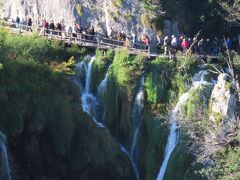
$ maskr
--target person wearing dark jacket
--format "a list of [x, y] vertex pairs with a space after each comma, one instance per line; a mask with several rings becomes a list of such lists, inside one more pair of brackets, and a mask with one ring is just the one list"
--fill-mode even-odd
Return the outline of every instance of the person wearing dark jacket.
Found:
[[55, 34], [53, 32], [55, 29], [55, 25], [52, 19], [49, 25], [50, 33], [51, 34]]
[[27, 26], [28, 25], [27, 31], [28, 30], [30, 30], [32, 33], [32, 19], [30, 17], [28, 20]]

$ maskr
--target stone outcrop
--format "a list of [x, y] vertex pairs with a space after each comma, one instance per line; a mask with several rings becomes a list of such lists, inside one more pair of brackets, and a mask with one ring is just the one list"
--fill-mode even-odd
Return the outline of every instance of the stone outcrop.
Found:
[[170, 36], [172, 35], [179, 36], [180, 32], [179, 34], [178, 26], [178, 22], [176, 21], [172, 22], [168, 20], [165, 20], [164, 23], [164, 27], [163, 34], [166, 35]]
[[223, 73], [218, 76], [218, 81], [213, 90], [211, 95], [209, 108], [210, 114], [210, 119], [214, 121], [220, 122], [225, 119], [227, 118], [229, 119], [233, 119], [234, 117], [234, 112], [236, 105], [236, 92], [233, 84], [230, 78], [227, 74], [226, 74]]
[[[11, 18], [15, 20], [18, 14], [21, 20], [25, 20], [30, 17], [32, 18], [34, 24], [41, 24], [43, 18], [46, 18], [48, 20], [52, 20], [57, 23], [63, 20], [67, 26], [68, 25], [73, 26], [76, 21], [81, 22], [81, 26], [92, 25], [95, 27], [96, 31], [105, 34], [110, 35], [112, 30], [119, 31], [123, 30], [129, 34], [135, 33], [139, 38], [144, 34], [148, 34], [151, 39], [156, 39], [156, 34], [153, 29], [143, 24], [141, 18], [144, 13], [141, 2], [138, 0], [124, 1], [102, 0], [95, 0], [93, 1], [85, 0], [21, 0], [13, 0], [9, 1], [5, 1], [5, 5], [3, 9], [3, 17]], [[173, 34], [178, 35], [177, 23], [168, 21], [169, 23], [164, 22], [166, 26], [163, 32], [168, 35]], [[170, 30], [168, 26], [170, 22]]]

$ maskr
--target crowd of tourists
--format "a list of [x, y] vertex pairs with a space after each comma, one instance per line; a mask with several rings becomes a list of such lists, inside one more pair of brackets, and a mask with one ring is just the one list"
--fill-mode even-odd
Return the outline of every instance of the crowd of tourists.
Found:
[[[175, 54], [179, 52], [185, 53], [190, 51], [190, 52], [199, 54], [218, 55], [225, 51], [226, 49], [233, 50], [239, 53], [240, 51], [240, 34], [237, 36], [232, 38], [224, 36], [220, 38], [219, 37], [209, 38], [200, 38], [198, 37], [190, 38], [183, 35], [177, 36], [174, 35], [170, 36], [161, 36], [157, 35], [153, 40], [150, 40], [149, 36], [145, 34], [140, 37], [135, 33], [130, 34], [123, 31], [122, 29], [117, 31], [111, 28], [111, 33], [105, 36], [110, 39], [116, 41], [111, 41], [111, 43], [123, 46], [134, 48], [141, 48], [147, 49], [151, 46], [151, 49], [165, 54], [166, 55], [171, 55]], [[63, 36], [69, 36], [78, 38], [82, 38], [89, 39], [95, 39], [95, 30], [93, 26], [83, 26], [79, 23], [75, 23], [73, 26], [65, 25], [64, 20], [60, 21], [56, 23], [52, 20], [49, 21], [44, 18], [41, 23], [38, 27], [41, 27], [41, 34], [47, 35], [47, 34]], [[18, 28], [20, 24], [25, 25], [27, 31], [32, 31], [33, 22], [31, 18], [20, 19], [17, 15], [15, 22]]]
[[110, 38], [116, 39], [120, 41], [127, 41], [125, 42], [131, 41], [131, 47], [137, 47], [137, 46], [142, 44], [142, 45], [146, 46], [146, 48], [150, 46], [155, 47], [155, 50], [159, 51], [165, 54], [166, 55], [172, 55], [178, 53], [176, 52], [181, 52], [186, 53], [189, 49], [189, 52], [194, 53], [201, 54], [218, 55], [224, 52], [226, 49], [233, 50], [236, 52], [240, 53], [240, 34], [237, 36], [232, 38], [224, 36], [220, 38], [219, 37], [215, 37], [211, 39], [209, 38], [202, 38], [196, 37], [192, 38], [184, 36], [185, 35], [175, 36], [176, 35], [168, 36], [163, 36], [157, 35], [155, 39], [158, 41], [151, 41], [149, 37], [150, 36], [144, 35], [138, 38], [134, 32], [132, 35], [128, 35], [123, 31], [116, 31], [112, 30], [112, 32], [110, 36]]
[[218, 55], [222, 53], [227, 49], [240, 53], [240, 34], [237, 36], [232, 38], [224, 36], [220, 38], [219, 37], [215, 37], [211, 39], [209, 38], [203, 38], [197, 37], [191, 38], [183, 35], [175, 36], [176, 35], [168, 36], [162, 36], [158, 35], [153, 39], [157, 39], [152, 41], [151, 41], [148, 35], [143, 35], [139, 37], [134, 33], [128, 34], [122, 30], [116, 31], [111, 28], [111, 33], [109, 38], [114, 39], [120, 41], [124, 41], [126, 46], [134, 47], [136, 48], [140, 46], [145, 46], [147, 50], [148, 46], [156, 47], [152, 50], [160, 51], [166, 55], [172, 55], [178, 53], [176, 52], [181, 52], [186, 53], [189, 49], [189, 52], [194, 53], [201, 54]]
[[[67, 36], [71, 35], [73, 37], [77, 37], [78, 34], [86, 35], [85, 36], [85, 38], [87, 38], [86, 36], [89, 35], [88, 38], [90, 38], [90, 37], [95, 35], [95, 30], [93, 26], [86, 26], [82, 27], [80, 23], [75, 23], [73, 26], [67, 25], [66, 26], [64, 20], [60, 21], [56, 23], [52, 20], [49, 21], [44, 18], [40, 24], [37, 24], [37, 28], [41, 28], [41, 34], [47, 35], [47, 34], [63, 36]], [[19, 18], [21, 17], [17, 16], [15, 22], [13, 19], [12, 21], [16, 23], [16, 28], [20, 27], [20, 25], [25, 25], [21, 28], [26, 28], [27, 31], [32, 31], [32, 29], [33, 23], [31, 18], [21, 19]]]
[[[65, 32], [67, 35], [71, 35], [73, 37], [78, 37], [79, 34], [81, 34], [85, 36], [84, 38], [93, 38], [93, 37], [95, 34], [95, 30], [93, 26], [88, 26], [82, 27], [80, 23], [75, 23], [74, 26], [66, 25], [65, 24], [63, 19], [61, 22], [55, 23], [52, 19], [50, 22], [45, 19], [43, 19], [42, 23], [42, 27], [44, 31], [44, 33], [51, 34], [51, 33], [57, 35], [63, 36], [66, 35]], [[87, 36], [88, 35], [90, 36]]]
[[180, 35], [182, 36], [177, 37], [174, 35], [170, 36], [172, 37], [166, 36], [164, 38], [158, 37], [158, 45], [164, 47], [164, 54], [169, 55], [174, 54], [178, 51], [180, 51], [184, 53], [188, 51], [199, 54], [218, 55], [219, 55], [228, 49], [229, 50], [234, 50], [234, 51], [239, 53], [240, 51], [240, 35], [237, 36], [232, 39], [232, 38], [224, 36], [222, 38], [214, 37], [213, 39], [207, 38], [195, 38], [197, 37], [192, 38], [188, 38], [185, 36]]

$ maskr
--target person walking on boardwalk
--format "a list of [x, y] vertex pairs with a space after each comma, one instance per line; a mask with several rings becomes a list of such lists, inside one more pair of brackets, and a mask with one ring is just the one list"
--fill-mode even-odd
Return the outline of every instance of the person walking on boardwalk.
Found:
[[177, 39], [175, 36], [176, 35], [172, 35], [171, 45], [172, 49], [172, 54], [176, 54], [177, 50], [177, 44], [178, 46]]
[[182, 50], [183, 48], [183, 53], [185, 53], [186, 52], [188, 47], [189, 47], [189, 44], [187, 40], [185, 39], [183, 39], [183, 42], [181, 44]]
[[150, 39], [146, 34], [143, 40], [144, 43], [146, 47], [146, 49], [148, 49], [150, 45]]
[[165, 36], [164, 41], [164, 55], [168, 55], [171, 56], [170, 47], [171, 42], [169, 38], [169, 36]]
[[19, 16], [17, 16], [16, 19], [16, 28], [19, 28], [20, 20]]
[[28, 24], [28, 26], [27, 30], [32, 32], [32, 19], [30, 17], [28, 20], [27, 26]]

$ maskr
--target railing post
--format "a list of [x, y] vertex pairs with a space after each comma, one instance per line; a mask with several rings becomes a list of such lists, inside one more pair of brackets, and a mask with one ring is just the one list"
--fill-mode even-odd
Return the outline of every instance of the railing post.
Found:
[[81, 34], [77, 35], [79, 36], [79, 44], [83, 43], [82, 42], [82, 35]]
[[21, 30], [22, 26], [23, 25], [19, 24], [19, 34], [21, 34]]
[[151, 48], [149, 44], [148, 46], [148, 56], [150, 56], [151, 52]]
[[97, 37], [98, 49], [100, 48], [100, 37], [99, 36]]

